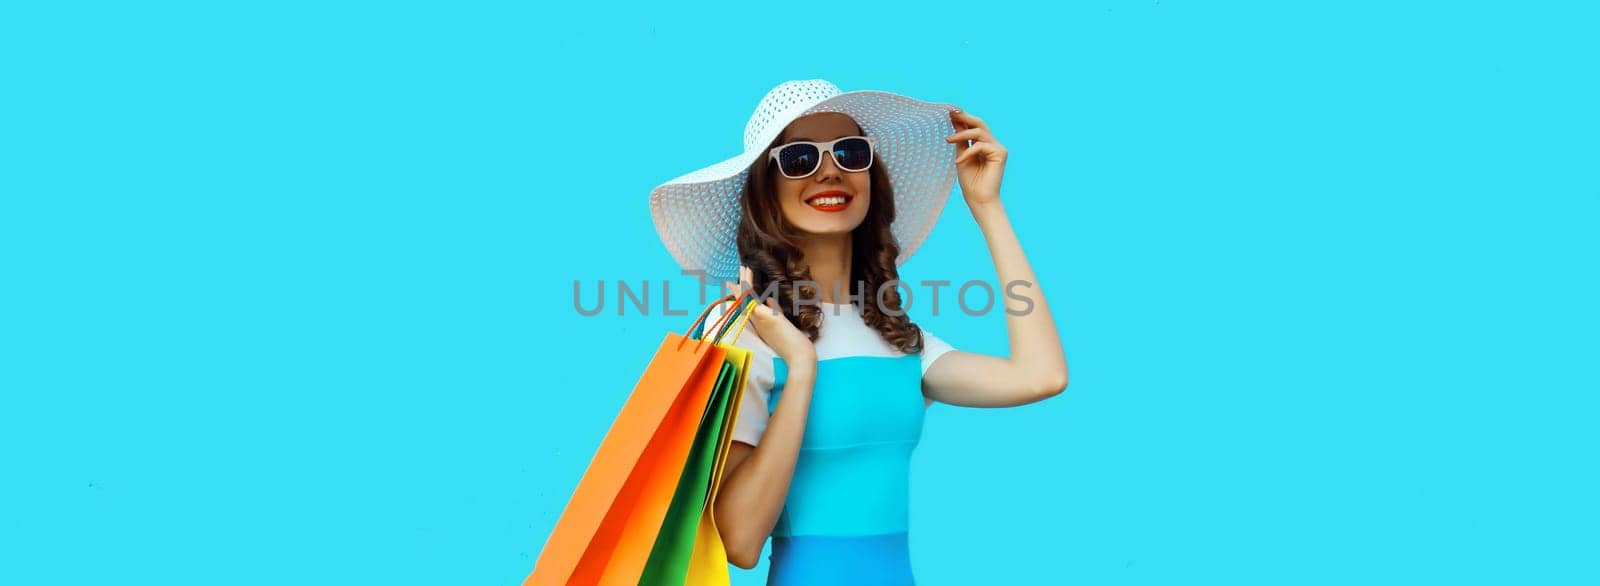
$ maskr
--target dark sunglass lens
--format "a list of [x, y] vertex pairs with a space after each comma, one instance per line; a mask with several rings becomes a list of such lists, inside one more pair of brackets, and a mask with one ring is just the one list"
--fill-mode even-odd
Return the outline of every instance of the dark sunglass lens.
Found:
[[863, 138], [851, 138], [840, 141], [834, 145], [835, 161], [841, 169], [848, 171], [859, 171], [865, 169], [870, 165], [872, 158], [871, 145]]
[[820, 159], [820, 154], [815, 146], [803, 144], [785, 146], [779, 151], [778, 160], [781, 171], [788, 176], [799, 176], [808, 174], [816, 168]]

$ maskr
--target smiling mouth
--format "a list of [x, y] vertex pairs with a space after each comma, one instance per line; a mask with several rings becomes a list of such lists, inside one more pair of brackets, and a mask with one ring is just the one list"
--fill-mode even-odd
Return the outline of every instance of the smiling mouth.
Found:
[[809, 206], [820, 211], [829, 212], [838, 212], [847, 209], [854, 197], [842, 192], [834, 191], [816, 194], [805, 199], [805, 203]]

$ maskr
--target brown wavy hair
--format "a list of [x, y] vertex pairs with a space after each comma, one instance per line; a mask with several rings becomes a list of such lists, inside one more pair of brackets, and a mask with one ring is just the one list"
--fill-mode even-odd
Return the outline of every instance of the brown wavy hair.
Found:
[[[823, 312], [816, 304], [797, 306], [796, 293], [807, 299], [821, 299], [816, 288], [809, 285], [796, 287], [794, 282], [811, 280], [809, 266], [802, 263], [802, 251], [797, 242], [804, 236], [784, 217], [775, 193], [778, 174], [771, 159], [765, 157], [750, 168], [742, 198], [742, 217], [737, 230], [736, 244], [742, 263], [751, 269], [755, 294], [767, 292], [771, 286], [785, 315], [814, 342], [818, 339]], [[921, 353], [923, 343], [921, 331], [903, 311], [899, 287], [884, 289], [881, 309], [876, 295], [882, 284], [898, 280], [896, 261], [901, 249], [891, 230], [895, 214], [893, 188], [884, 166], [879, 160], [868, 170], [871, 199], [865, 219], [852, 233], [852, 256], [850, 282], [862, 299], [853, 301], [865, 322], [892, 346], [907, 354]], [[766, 152], [779, 143], [777, 138], [767, 147], [756, 152]], [[885, 313], [884, 308], [900, 315]]]

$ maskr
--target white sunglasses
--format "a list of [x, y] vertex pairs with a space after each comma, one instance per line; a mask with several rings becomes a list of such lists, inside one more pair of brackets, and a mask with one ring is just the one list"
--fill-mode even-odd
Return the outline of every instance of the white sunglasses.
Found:
[[873, 163], [875, 141], [871, 137], [861, 136], [847, 136], [824, 142], [797, 141], [774, 147], [769, 152], [769, 159], [777, 162], [779, 171], [788, 179], [802, 179], [815, 173], [821, 166], [821, 153], [826, 152], [831, 153], [835, 164], [840, 170], [851, 172], [867, 171]]

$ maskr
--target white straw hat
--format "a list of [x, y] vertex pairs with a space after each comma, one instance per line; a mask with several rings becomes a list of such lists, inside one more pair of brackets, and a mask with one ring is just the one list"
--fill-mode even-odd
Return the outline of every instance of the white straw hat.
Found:
[[818, 112], [837, 112], [850, 116], [867, 136], [874, 137], [874, 164], [884, 164], [894, 191], [896, 216], [891, 229], [901, 249], [897, 265], [912, 256], [932, 229], [955, 184], [955, 145], [943, 139], [956, 131], [948, 115], [955, 106], [924, 102], [891, 93], [876, 91], [841, 92], [837, 86], [824, 80], [786, 81], [767, 93], [752, 114], [744, 133], [743, 152], [728, 159], [677, 178], [652, 189], [650, 202], [653, 220], [663, 242], [683, 269], [706, 271], [708, 280], [735, 280], [740, 264], [736, 244], [736, 230], [741, 218], [741, 199], [752, 163], [765, 160], [767, 146], [795, 119]]

